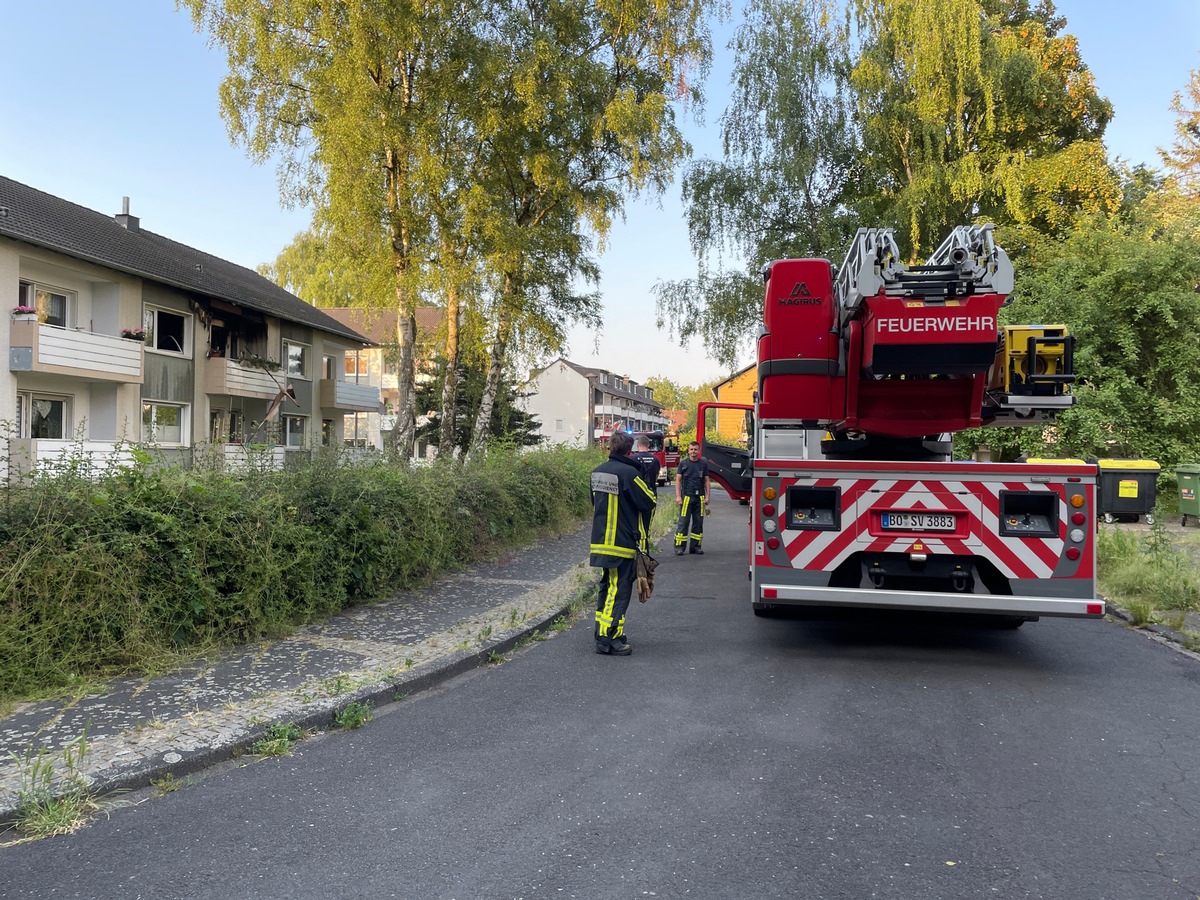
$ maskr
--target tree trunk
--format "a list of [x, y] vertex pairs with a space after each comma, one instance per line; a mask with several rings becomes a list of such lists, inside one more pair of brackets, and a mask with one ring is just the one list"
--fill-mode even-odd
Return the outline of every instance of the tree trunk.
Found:
[[452, 456], [455, 447], [457, 390], [459, 346], [459, 295], [457, 285], [451, 284], [448, 291], [446, 312], [447, 340], [445, 352], [445, 373], [441, 401], [441, 416], [439, 440], [439, 456]]
[[396, 297], [397, 393], [396, 418], [392, 433], [391, 450], [400, 462], [406, 463], [412, 458], [415, 441], [415, 354], [416, 332], [414, 295], [407, 282], [412, 255], [411, 234], [401, 213], [405, 201], [408, 178], [403, 155], [390, 148], [387, 153], [386, 175], [388, 196], [389, 226]]
[[474, 460], [480, 457], [486, 449], [490, 420], [499, 388], [506, 357], [508, 343], [511, 333], [511, 309], [507, 296], [512, 288], [506, 288], [505, 295], [501, 302], [497, 318], [497, 332], [490, 354], [489, 367], [467, 455], [468, 460]]
[[400, 461], [409, 461], [413, 456], [415, 441], [415, 345], [416, 325], [414, 312], [400, 304], [397, 309], [396, 339], [397, 349], [397, 388], [398, 396], [395, 423], [392, 434], [392, 450]]

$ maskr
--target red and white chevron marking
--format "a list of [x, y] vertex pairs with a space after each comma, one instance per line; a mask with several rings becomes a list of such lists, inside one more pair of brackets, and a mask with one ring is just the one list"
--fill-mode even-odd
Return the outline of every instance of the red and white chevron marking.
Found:
[[[1062, 486], [1032, 485], [1023, 482], [925, 481], [914, 479], [817, 479], [816, 486], [842, 488], [842, 528], [839, 532], [798, 530], [785, 531], [782, 535], [794, 568], [832, 570], [854, 552], [911, 552], [915, 543], [923, 544], [922, 553], [986, 556], [1006, 578], [1050, 578], [1063, 552], [1067, 527], [1065, 512], [1061, 512], [1057, 537], [1004, 537], [999, 534], [999, 493], [1003, 490], [1050, 490], [1062, 495]], [[908, 510], [955, 513], [966, 518], [967, 527], [954, 535], [929, 532], [898, 534], [872, 532], [870, 511]]]

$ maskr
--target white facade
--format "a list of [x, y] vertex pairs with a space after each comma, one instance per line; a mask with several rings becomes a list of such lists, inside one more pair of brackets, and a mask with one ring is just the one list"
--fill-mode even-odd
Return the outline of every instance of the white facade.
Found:
[[592, 421], [592, 389], [589, 379], [565, 361], [560, 359], [551, 364], [536, 375], [527, 387], [521, 402], [525, 412], [538, 418], [544, 444], [583, 447], [591, 443]]

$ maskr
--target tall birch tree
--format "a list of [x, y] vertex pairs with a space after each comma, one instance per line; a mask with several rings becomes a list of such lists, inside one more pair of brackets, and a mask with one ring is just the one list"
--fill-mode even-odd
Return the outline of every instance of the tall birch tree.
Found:
[[397, 311], [399, 404], [393, 444], [402, 459], [410, 455], [415, 433], [415, 312], [434, 238], [431, 206], [446, 187], [443, 144], [462, 135], [455, 125], [477, 94], [472, 78], [479, 52], [479, 20], [493, 15], [489, 3], [460, 0], [176, 0], [215, 44], [226, 49], [230, 71], [220, 86], [220, 109], [232, 140], [259, 162], [279, 156], [281, 188], [287, 201], [313, 203], [321, 222], [344, 242], [385, 253], [391, 283], [389, 296], [366, 298], [367, 303], [393, 306]]

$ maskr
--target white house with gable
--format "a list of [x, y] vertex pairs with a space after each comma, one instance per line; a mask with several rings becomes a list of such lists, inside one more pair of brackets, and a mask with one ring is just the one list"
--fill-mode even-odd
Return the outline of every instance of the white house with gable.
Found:
[[650, 431], [665, 429], [668, 423], [663, 408], [653, 397], [653, 390], [624, 376], [602, 369], [581, 366], [560, 358], [534, 373], [524, 389], [522, 404], [525, 411], [538, 419], [545, 444], [589, 446], [599, 443], [615, 430]]

